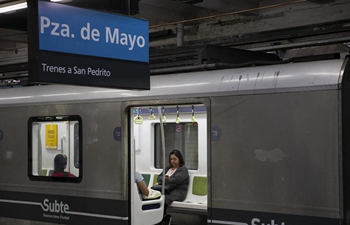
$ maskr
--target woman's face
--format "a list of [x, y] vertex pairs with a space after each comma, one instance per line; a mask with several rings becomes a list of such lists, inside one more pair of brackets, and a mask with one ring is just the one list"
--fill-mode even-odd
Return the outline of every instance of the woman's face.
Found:
[[173, 155], [170, 155], [170, 164], [173, 166], [171, 167], [178, 168], [179, 166], [179, 159], [175, 154], [171, 154]]

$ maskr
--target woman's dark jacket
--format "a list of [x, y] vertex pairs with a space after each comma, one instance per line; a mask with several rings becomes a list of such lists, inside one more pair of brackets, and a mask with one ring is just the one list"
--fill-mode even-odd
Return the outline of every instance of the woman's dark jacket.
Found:
[[[189, 175], [188, 170], [186, 166], [180, 166], [170, 177], [170, 179], [165, 181], [165, 186], [169, 189], [170, 193], [165, 195], [165, 204], [169, 205], [170, 204], [174, 201], [181, 201], [185, 200], [187, 193], [189, 181]], [[157, 180], [158, 184], [162, 184], [163, 172], [158, 176]], [[170, 168], [170, 166], [167, 166], [165, 170], [165, 175]]]

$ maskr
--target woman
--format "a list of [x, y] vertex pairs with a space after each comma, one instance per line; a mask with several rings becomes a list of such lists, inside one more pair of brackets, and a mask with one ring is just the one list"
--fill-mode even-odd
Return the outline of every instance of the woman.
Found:
[[[166, 215], [166, 207], [174, 201], [184, 201], [186, 197], [188, 188], [189, 181], [189, 177], [188, 170], [184, 164], [185, 164], [184, 160], [180, 151], [175, 149], [170, 152], [169, 157], [169, 165], [165, 169], [165, 187], [169, 190], [169, 194], [165, 194], [165, 201], [164, 212], [165, 216], [166, 224], [170, 223], [171, 216]], [[156, 184], [162, 185], [163, 171], [157, 178], [158, 183]]]
[[67, 166], [67, 156], [64, 154], [57, 154], [54, 159], [54, 171], [51, 176], [54, 177], [68, 177], [73, 178], [75, 177], [72, 173], [64, 171]]

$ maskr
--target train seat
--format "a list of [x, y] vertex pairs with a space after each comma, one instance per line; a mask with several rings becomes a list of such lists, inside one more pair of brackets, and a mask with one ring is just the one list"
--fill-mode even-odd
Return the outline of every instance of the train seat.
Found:
[[49, 170], [45, 169], [42, 169], [40, 173], [40, 176], [47, 176], [47, 171]]
[[[185, 200], [181, 202], [179, 201], [174, 201], [169, 207], [169, 211], [178, 212], [188, 213], [201, 214], [206, 214], [207, 210], [207, 177], [203, 175], [196, 175], [190, 174], [190, 181], [187, 196]], [[154, 185], [157, 181], [158, 173], [151, 173], [145, 172], [140, 174], [144, 175], [144, 179], [149, 188]]]
[[153, 182], [151, 186], [152, 186], [157, 183], [157, 179], [159, 174], [154, 174], [153, 177]]
[[207, 177], [205, 176], [200, 176], [196, 175], [194, 176], [190, 175], [190, 180], [189, 187], [186, 199], [183, 202], [175, 201], [169, 206], [169, 211], [181, 212], [190, 213], [197, 214], [195, 213], [202, 214], [206, 214], [207, 210]]
[[134, 196], [138, 196], [140, 197], [136, 197], [134, 201], [133, 208], [135, 215], [139, 215], [135, 218], [135, 224], [155, 224], [162, 220], [163, 214], [164, 200], [164, 196], [159, 197], [161, 198], [156, 199], [152, 199], [145, 201], [144, 202], [140, 195], [138, 187], [136, 183], [134, 183], [133, 188]]
[[151, 174], [142, 173], [142, 175], [147, 186], [149, 186], [150, 181], [151, 177]]

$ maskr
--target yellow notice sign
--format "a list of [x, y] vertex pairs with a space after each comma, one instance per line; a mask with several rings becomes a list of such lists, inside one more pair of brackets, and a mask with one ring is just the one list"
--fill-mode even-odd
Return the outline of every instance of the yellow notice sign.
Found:
[[57, 149], [58, 145], [57, 136], [58, 136], [57, 131], [57, 124], [47, 124], [46, 127], [46, 139], [45, 141], [46, 149]]

